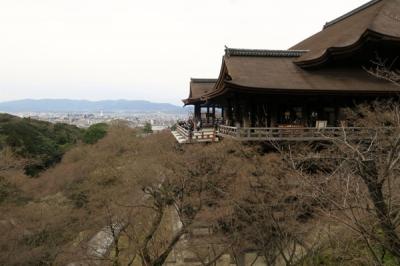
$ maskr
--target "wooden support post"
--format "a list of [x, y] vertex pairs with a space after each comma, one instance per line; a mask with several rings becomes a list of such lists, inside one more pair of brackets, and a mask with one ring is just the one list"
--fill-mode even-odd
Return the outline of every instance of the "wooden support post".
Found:
[[201, 121], [201, 108], [200, 104], [196, 104], [195, 107], [194, 114], [195, 120], [196, 125], [198, 121]]
[[229, 99], [228, 98], [226, 110], [225, 109], [224, 107], [224, 115], [226, 116], [224, 116], [226, 123], [227, 126], [231, 126], [232, 124], [232, 109], [231, 100]]
[[243, 123], [243, 127], [251, 127], [251, 120], [249, 116], [249, 111], [247, 106], [243, 106], [242, 111], [243, 113], [242, 114], [243, 120], [242, 125]]
[[340, 117], [339, 119], [340, 113], [339, 108], [337, 105], [335, 108], [335, 125], [333, 126], [338, 127], [342, 126], [340, 124]]
[[215, 106], [213, 106], [212, 109], [212, 121], [213, 127], [215, 124], [215, 118], [216, 120], [215, 113]]
[[209, 105], [208, 107], [207, 105], [207, 110], [206, 119], [208, 125], [209, 123], [210, 109]]
[[239, 104], [237, 99], [235, 99], [234, 106], [234, 119], [235, 127], [237, 127], [237, 128], [241, 127], [241, 111], [240, 104]]
[[273, 103], [272, 102], [269, 106], [270, 110], [269, 115], [269, 123], [268, 127], [277, 127], [278, 121], [278, 108], [277, 104]]
[[273, 127], [271, 126], [272, 122], [272, 108], [271, 103], [268, 103], [267, 106], [267, 127]]
[[250, 121], [251, 127], [256, 127], [257, 117], [257, 105], [253, 102], [252, 101], [250, 108]]
[[311, 126], [311, 121], [310, 123], [311, 117], [311, 116], [309, 104], [303, 106], [303, 118], [306, 126], [309, 127]]
[[250, 109], [249, 102], [247, 101], [243, 101], [245, 102], [241, 102], [241, 109], [242, 115], [241, 113], [242, 119], [242, 123], [243, 127], [251, 127], [250, 114]]

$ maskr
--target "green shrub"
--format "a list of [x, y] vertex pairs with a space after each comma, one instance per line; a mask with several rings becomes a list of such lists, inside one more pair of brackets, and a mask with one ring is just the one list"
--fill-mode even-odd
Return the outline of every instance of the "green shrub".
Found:
[[147, 134], [153, 133], [152, 126], [149, 122], [146, 122], [144, 126], [143, 131], [146, 135]]
[[89, 144], [93, 144], [95, 143], [104, 137], [107, 133], [108, 125], [104, 123], [99, 123], [91, 126], [85, 131], [83, 138], [84, 143]]

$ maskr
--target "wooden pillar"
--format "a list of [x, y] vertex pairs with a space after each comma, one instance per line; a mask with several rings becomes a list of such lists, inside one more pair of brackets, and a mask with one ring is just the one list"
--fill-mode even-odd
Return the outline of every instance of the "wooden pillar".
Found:
[[209, 123], [210, 109], [209, 105], [208, 107], [207, 105], [207, 110], [206, 119], [208, 125]]
[[231, 126], [232, 124], [232, 118], [233, 120], [232, 113], [232, 106], [231, 101], [232, 100], [228, 99], [226, 109], [226, 111], [224, 107], [224, 114], [225, 122], [227, 126]]
[[270, 116], [270, 103], [269, 105], [268, 101], [264, 101], [261, 105], [260, 108], [259, 113], [260, 111], [259, 116], [260, 122], [262, 127], [268, 127], [268, 120]]
[[272, 124], [272, 120], [271, 116], [272, 110], [271, 103], [267, 103], [267, 125], [265, 126], [269, 127], [273, 127], [270, 125]]
[[251, 127], [256, 127], [257, 119], [257, 104], [256, 104], [253, 102], [252, 101], [250, 108], [250, 113]]
[[195, 104], [194, 109], [194, 114], [196, 121], [202, 120], [201, 119], [201, 108], [200, 104]]
[[242, 111], [242, 123], [243, 127], [251, 127], [250, 110], [251, 110], [249, 105], [250, 103], [249, 101], [245, 101], [241, 103], [242, 107], [241, 109]]
[[274, 103], [272, 103], [268, 106], [270, 106], [270, 111], [268, 116], [270, 121], [269, 122], [269, 127], [277, 127], [278, 125], [278, 114], [279, 116], [278, 108], [278, 104]]
[[342, 126], [341, 125], [340, 120], [340, 114], [339, 107], [337, 106], [335, 106], [335, 125], [333, 126], [338, 127]]
[[215, 113], [215, 105], [213, 105], [212, 110], [212, 121], [213, 123], [211, 124], [215, 125], [215, 118], [216, 120]]
[[262, 103], [258, 103], [255, 108], [256, 108], [255, 111], [255, 126], [258, 127], [262, 127], [266, 126], [264, 124], [264, 120], [262, 115], [262, 111], [263, 105]]
[[346, 108], [346, 107], [342, 105], [343, 106], [338, 107], [338, 115], [339, 125], [337, 126], [341, 127], [345, 127], [352, 126], [348, 124], [348, 121], [346, 121], [345, 116], [346, 110], [345, 112]]
[[304, 121], [306, 126], [309, 127], [311, 126], [310, 118], [311, 116], [309, 104], [305, 104], [304, 106], [303, 104], [303, 115]]
[[241, 108], [239, 103], [237, 99], [235, 99], [234, 106], [234, 126], [237, 127], [241, 127], [241, 119], [242, 121], [241, 116], [242, 116], [241, 112]]

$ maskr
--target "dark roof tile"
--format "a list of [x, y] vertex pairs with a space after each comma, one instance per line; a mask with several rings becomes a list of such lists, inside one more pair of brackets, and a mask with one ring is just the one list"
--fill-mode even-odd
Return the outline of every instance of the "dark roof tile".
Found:
[[308, 51], [306, 50], [272, 50], [250, 49], [244, 49], [230, 48], [226, 47], [225, 51], [225, 55], [229, 57], [231, 56], [235, 56], [262, 57], [298, 57], [302, 55]]
[[324, 25], [324, 29], [333, 25], [349, 17], [354, 15], [359, 12], [383, 0], [372, 0], [361, 6], [339, 17], [333, 20], [328, 22]]
[[312, 66], [317, 66], [325, 62], [334, 54], [341, 54], [353, 51], [353, 47], [359, 47], [366, 41], [373, 39], [379, 39], [383, 36], [389, 40], [400, 41], [400, 0], [376, 0], [371, 1], [360, 7], [332, 21], [327, 23], [323, 30], [297, 44], [289, 49], [307, 49], [311, 51], [294, 60], [298, 65], [303, 67]]

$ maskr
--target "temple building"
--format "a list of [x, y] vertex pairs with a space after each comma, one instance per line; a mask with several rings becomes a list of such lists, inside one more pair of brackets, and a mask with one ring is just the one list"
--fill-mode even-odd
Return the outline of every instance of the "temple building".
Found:
[[214, 124], [222, 121], [224, 115], [222, 111], [222, 107], [217, 103], [206, 103], [202, 98], [205, 94], [212, 92], [218, 79], [196, 79], [192, 78], [190, 84], [190, 91], [189, 98], [184, 100], [183, 101], [185, 105], [194, 105], [194, 116], [197, 121], [201, 121], [201, 125], [204, 127], [213, 127]]
[[326, 132], [335, 132], [345, 127], [355, 131], [343, 119], [343, 110], [357, 104], [396, 96], [400, 91], [400, 86], [371, 74], [368, 70], [377, 66], [400, 69], [400, 59], [396, 61], [400, 54], [400, 0], [374, 0], [326, 24], [321, 31], [286, 50], [262, 50], [225, 48], [221, 69], [218, 79], [191, 79], [189, 98], [184, 100], [184, 105], [194, 105], [193, 124], [201, 123], [203, 128], [215, 128], [215, 134], [220, 137], [231, 137], [243, 140], [311, 140], [317, 138], [318, 132], [322, 129]]

